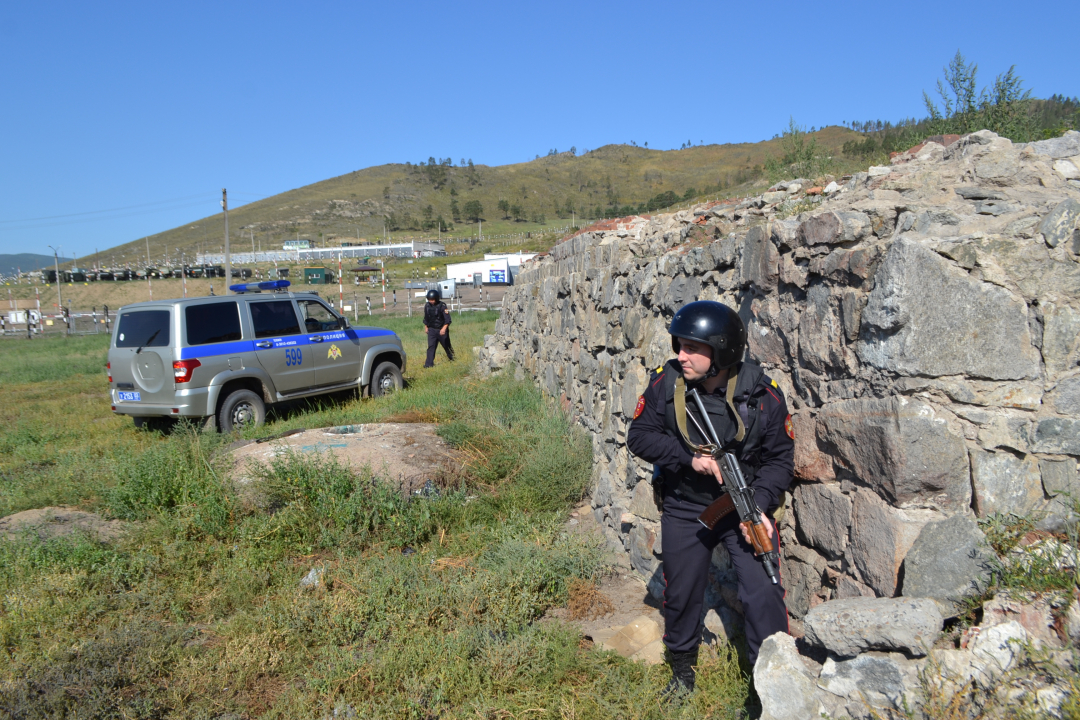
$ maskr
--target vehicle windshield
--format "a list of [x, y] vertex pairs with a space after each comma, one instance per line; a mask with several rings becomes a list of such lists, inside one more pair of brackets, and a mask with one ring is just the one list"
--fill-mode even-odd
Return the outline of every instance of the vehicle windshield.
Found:
[[139, 310], [122, 313], [118, 321], [115, 339], [115, 348], [166, 347], [170, 345], [170, 312], [166, 310]]

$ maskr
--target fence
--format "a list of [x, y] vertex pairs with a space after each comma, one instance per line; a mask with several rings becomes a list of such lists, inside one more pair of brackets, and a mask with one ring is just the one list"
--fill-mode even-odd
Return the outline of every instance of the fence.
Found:
[[111, 332], [116, 312], [107, 308], [92, 308], [85, 311], [71, 311], [66, 314], [40, 314], [36, 311], [28, 311], [10, 312], [5, 315], [0, 315], [0, 337], [9, 338], [27, 338], [62, 335], [74, 335], [107, 334]]

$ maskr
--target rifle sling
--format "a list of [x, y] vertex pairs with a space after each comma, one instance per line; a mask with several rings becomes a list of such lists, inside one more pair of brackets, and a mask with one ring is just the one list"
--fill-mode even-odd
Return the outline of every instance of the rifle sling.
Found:
[[[685, 394], [686, 390], [684, 378], [680, 374], [675, 381], [674, 403], [676, 423], [683, 440], [695, 452], [715, 456], [719, 453], [720, 448], [709, 443], [706, 437], [706, 445], [699, 445], [690, 441], [687, 430]], [[737, 425], [736, 442], [742, 442], [746, 434], [746, 429], [741, 416], [735, 407], [733, 400], [739, 372], [729, 373], [726, 389], [725, 401], [736, 419]]]

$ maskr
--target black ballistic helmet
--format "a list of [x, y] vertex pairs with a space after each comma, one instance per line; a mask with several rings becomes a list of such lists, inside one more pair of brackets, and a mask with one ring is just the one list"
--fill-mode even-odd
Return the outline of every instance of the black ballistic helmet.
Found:
[[430, 300], [430, 299], [441, 300], [441, 294], [439, 290], [433, 288], [428, 290], [426, 294], [426, 298]]
[[712, 349], [712, 362], [709, 375], [713, 376], [721, 370], [733, 366], [742, 359], [746, 346], [747, 337], [745, 327], [741, 319], [735, 311], [719, 302], [711, 301], [696, 301], [683, 306], [674, 316], [669, 327], [669, 332], [672, 336], [672, 347], [674, 352], [679, 353], [679, 338], [689, 339], [709, 345]]

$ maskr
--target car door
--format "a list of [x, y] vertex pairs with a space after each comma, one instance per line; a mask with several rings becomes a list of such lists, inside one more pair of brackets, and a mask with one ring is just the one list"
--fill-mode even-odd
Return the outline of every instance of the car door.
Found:
[[117, 390], [114, 399], [118, 404], [161, 405], [171, 405], [174, 397], [173, 366], [173, 317], [170, 308], [166, 307], [124, 309], [117, 321], [110, 358], [111, 371]]
[[315, 386], [337, 385], [357, 381], [360, 374], [360, 353], [358, 341], [340, 327], [338, 317], [327, 306], [316, 300], [300, 299], [298, 303], [305, 326], [315, 364]]
[[278, 392], [284, 394], [302, 391], [315, 385], [315, 358], [320, 347], [309, 346], [292, 300], [287, 298], [273, 299], [248, 301], [248, 305], [255, 337], [255, 351], [259, 362], [271, 377]]

